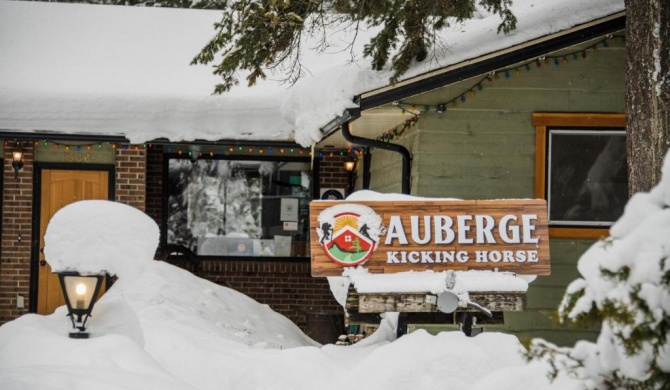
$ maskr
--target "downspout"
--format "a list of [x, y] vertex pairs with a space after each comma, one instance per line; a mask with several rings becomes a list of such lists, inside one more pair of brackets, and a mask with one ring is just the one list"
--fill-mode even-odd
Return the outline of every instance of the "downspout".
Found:
[[[411, 155], [408, 149], [401, 145], [389, 143], [361, 137], [351, 134], [349, 127], [349, 120], [347, 120], [341, 124], [343, 138], [354, 144], [378, 148], [400, 153], [402, 157], [402, 171], [401, 173], [402, 193], [409, 195], [410, 193], [410, 182], [411, 178], [410, 174], [411, 164]], [[356, 118], [360, 116], [360, 111], [357, 110], [351, 113], [353, 118]]]

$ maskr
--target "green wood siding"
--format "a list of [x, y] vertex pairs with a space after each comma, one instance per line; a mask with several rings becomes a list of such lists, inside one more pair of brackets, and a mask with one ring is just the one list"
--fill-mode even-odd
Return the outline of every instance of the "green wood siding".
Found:
[[[534, 198], [535, 140], [535, 129], [531, 122], [533, 112], [590, 112], [621, 113], [624, 109], [624, 49], [620, 43], [588, 52], [587, 58], [568, 56], [568, 66], [543, 63], [541, 67], [532, 64], [529, 72], [522, 66], [518, 77], [513, 69], [507, 79], [502, 72], [491, 82], [485, 81], [482, 90], [475, 89], [476, 96], [466, 96], [466, 101], [455, 106], [448, 105], [445, 113], [423, 112], [419, 123], [401, 143], [408, 142], [413, 155], [412, 170], [412, 194], [427, 197], [454, 197], [468, 199], [507, 198]], [[519, 335], [523, 341], [535, 337], [542, 337], [561, 345], [570, 345], [580, 338], [595, 339], [596, 329], [580, 329], [560, 324], [553, 318], [568, 283], [578, 277], [576, 266], [578, 258], [594, 242], [589, 240], [565, 240], [551, 239], [552, 276], [538, 277], [530, 286], [527, 309], [523, 312], [505, 314], [505, 325], [499, 328]], [[400, 192], [399, 158], [396, 154], [375, 150], [373, 156], [371, 189], [381, 192]], [[482, 77], [478, 77], [403, 100], [416, 105], [417, 109], [449, 101], [473, 87]], [[562, 53], [571, 52], [581, 47], [576, 47]]]

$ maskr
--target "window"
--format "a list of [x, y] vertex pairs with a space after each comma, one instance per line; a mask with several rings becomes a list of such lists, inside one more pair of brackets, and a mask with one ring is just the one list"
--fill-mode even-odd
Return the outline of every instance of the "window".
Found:
[[272, 160], [246, 160], [241, 159], [200, 159], [193, 161], [187, 158], [167, 158], [168, 183], [167, 187], [167, 243], [184, 245], [198, 255], [211, 256], [299, 257], [308, 256], [309, 202], [311, 198], [311, 177], [309, 160], [297, 159], [280, 161]]
[[619, 218], [628, 199], [627, 180], [626, 148], [624, 115], [618, 114], [533, 114], [533, 123], [536, 128], [536, 179], [535, 192], [536, 197], [547, 199], [549, 217], [550, 237], [590, 238], [597, 238], [607, 235], [607, 228]]

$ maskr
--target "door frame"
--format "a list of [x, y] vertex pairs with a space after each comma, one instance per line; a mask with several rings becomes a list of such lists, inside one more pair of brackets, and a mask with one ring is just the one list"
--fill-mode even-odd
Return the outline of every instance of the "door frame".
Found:
[[59, 163], [35, 162], [33, 176], [33, 199], [31, 257], [30, 263], [29, 310], [30, 313], [36, 313], [37, 309], [39, 274], [39, 254], [41, 211], [41, 189], [42, 170], [46, 169], [57, 170], [90, 171], [108, 171], [108, 200], [114, 201], [115, 197], [115, 164], [91, 164]]

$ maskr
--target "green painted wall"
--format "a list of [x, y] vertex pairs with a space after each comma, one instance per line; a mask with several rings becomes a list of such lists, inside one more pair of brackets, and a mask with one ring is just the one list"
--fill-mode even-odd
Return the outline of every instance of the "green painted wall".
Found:
[[[454, 106], [448, 105], [446, 113], [423, 112], [420, 121], [407, 137], [413, 156], [412, 195], [431, 197], [454, 197], [467, 199], [534, 198], [535, 140], [535, 129], [531, 122], [533, 112], [624, 112], [624, 49], [621, 42], [607, 48], [599, 47], [596, 53], [589, 49], [586, 58], [569, 56], [567, 66], [542, 63], [540, 68], [533, 63], [528, 70], [521, 66], [518, 77], [514, 69], [509, 72], [509, 78], [502, 72], [490, 82], [485, 80], [481, 91], [475, 87], [475, 96], [466, 95], [466, 101]], [[551, 239], [550, 243], [551, 251], [552, 275], [538, 278], [529, 288], [527, 310], [521, 313], [508, 313], [505, 317], [505, 330], [518, 334], [522, 340], [540, 336], [561, 345], [570, 345], [580, 338], [593, 339], [596, 335], [595, 329], [577, 329], [556, 323], [552, 318], [568, 283], [578, 277], [576, 266], [578, 258], [593, 242], [588, 240]], [[382, 192], [399, 192], [398, 158], [394, 154], [375, 150], [373, 156], [371, 189]], [[478, 77], [403, 100], [416, 105], [417, 109], [449, 101], [472, 88], [482, 77]], [[564, 54], [584, 48], [587, 44], [559, 53]]]
[[[371, 150], [372, 155], [370, 167], [370, 189], [382, 193], [402, 193], [401, 170], [402, 158], [399, 153], [378, 149]], [[419, 147], [419, 132], [414, 130], [418, 129], [418, 125], [409, 130], [410, 132], [402, 137], [396, 143], [403, 146], [409, 150], [413, 157], [411, 167], [411, 194], [417, 194], [418, 189], [417, 184], [417, 174], [419, 165], [417, 163], [420, 158], [421, 151]], [[356, 186], [357, 190], [362, 188], [362, 168], [359, 172]], [[398, 125], [403, 124], [400, 119]]]

